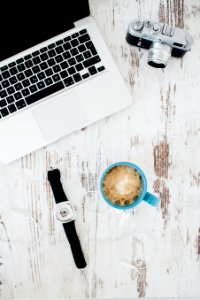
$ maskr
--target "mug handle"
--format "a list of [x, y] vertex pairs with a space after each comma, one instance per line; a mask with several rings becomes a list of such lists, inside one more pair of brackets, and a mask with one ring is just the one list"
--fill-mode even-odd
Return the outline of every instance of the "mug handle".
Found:
[[155, 207], [157, 207], [160, 201], [161, 200], [152, 194], [147, 192], [144, 197], [143, 200], [149, 204]]

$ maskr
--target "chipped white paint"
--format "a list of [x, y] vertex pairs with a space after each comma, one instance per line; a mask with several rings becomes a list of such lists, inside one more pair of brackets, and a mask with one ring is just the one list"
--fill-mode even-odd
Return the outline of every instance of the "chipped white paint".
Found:
[[[7, 166], [0, 165], [0, 298], [33, 298], [37, 299], [60, 298], [114, 298], [161, 297], [200, 297], [200, 165], [199, 154], [200, 132], [199, 109], [200, 51], [200, 31], [199, 27], [200, 9], [200, 1], [168, 0], [144, 1], [136, 0], [90, 0], [91, 11], [126, 83], [133, 96], [134, 102], [133, 107], [68, 136]], [[157, 193], [161, 199], [161, 205], [158, 209], [142, 204], [126, 215], [120, 227], [121, 215], [105, 208], [95, 192], [84, 196], [86, 192], [97, 189], [99, 176], [108, 163], [121, 160], [131, 161], [142, 167], [147, 176], [149, 191]], [[191, 52], [186, 54], [183, 59], [171, 59], [165, 70], [154, 69], [147, 65], [147, 51], [131, 47], [125, 41], [125, 33], [130, 20], [138, 17], [144, 19], [149, 18], [167, 22], [187, 28], [194, 38], [194, 44]], [[52, 166], [61, 169], [65, 191], [77, 208], [77, 228], [88, 264], [87, 270], [79, 271], [74, 267], [70, 250], [61, 226], [55, 220], [52, 212], [54, 200], [46, 179], [46, 172]], [[127, 267], [127, 263], [138, 264], [144, 266], [138, 269]], [[135, 237], [135, 233], [148, 237], [144, 238]]]

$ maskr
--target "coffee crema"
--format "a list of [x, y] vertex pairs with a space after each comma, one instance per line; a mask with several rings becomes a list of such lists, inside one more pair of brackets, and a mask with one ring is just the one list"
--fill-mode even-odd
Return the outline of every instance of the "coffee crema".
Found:
[[102, 184], [102, 186], [104, 193], [108, 200], [112, 201], [111, 202], [120, 206], [128, 205], [135, 201], [138, 197], [140, 194], [142, 190], [142, 181], [141, 176], [138, 172], [137, 170], [132, 167], [125, 165], [118, 165], [109, 170], [104, 177]]

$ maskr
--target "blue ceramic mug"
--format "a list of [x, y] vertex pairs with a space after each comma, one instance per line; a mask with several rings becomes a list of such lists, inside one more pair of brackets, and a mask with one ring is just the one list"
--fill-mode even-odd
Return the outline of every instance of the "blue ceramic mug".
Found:
[[[116, 162], [107, 167], [103, 173], [100, 180], [100, 191], [103, 198], [108, 204], [115, 208], [125, 210], [123, 209], [128, 209], [133, 208], [138, 205], [141, 201], [144, 201], [149, 204], [155, 207], [158, 206], [158, 205], [160, 201], [157, 197], [147, 192], [147, 182], [146, 177], [142, 170], [136, 165], [132, 163], [128, 162]], [[118, 205], [114, 203], [111, 202], [106, 196], [104, 192], [102, 183], [103, 183], [104, 178], [108, 171], [117, 166], [119, 166], [120, 165], [128, 166], [135, 169], [141, 175], [142, 187], [140, 195], [130, 204], [126, 205]]]

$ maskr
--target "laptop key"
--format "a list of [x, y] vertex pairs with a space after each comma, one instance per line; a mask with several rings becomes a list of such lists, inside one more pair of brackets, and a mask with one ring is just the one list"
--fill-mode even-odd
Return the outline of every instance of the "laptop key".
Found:
[[17, 82], [17, 78], [14, 76], [9, 79], [10, 83], [11, 84], [15, 84]]
[[71, 75], [75, 73], [76, 73], [76, 71], [74, 67], [70, 67], [69, 69], [68, 67], [68, 73]]
[[17, 68], [19, 72], [26, 70], [25, 69], [25, 65], [23, 63], [19, 65], [18, 64]]
[[45, 86], [44, 82], [39, 82], [37, 85], [39, 89], [43, 89]]
[[74, 82], [74, 81], [72, 77], [67, 77], [69, 78], [64, 79], [65, 86], [69, 86], [75, 83]]
[[10, 77], [10, 75], [9, 71], [6, 71], [2, 73], [3, 78], [6, 79]]
[[49, 57], [53, 57], [57, 55], [56, 54], [55, 50], [52, 50], [48, 51], [48, 53]]
[[80, 54], [76, 56], [77, 63], [78, 62], [80, 62], [84, 60], [84, 58], [82, 54]]
[[16, 62], [12, 62], [7, 65], [11, 68], [16, 65]]
[[63, 51], [64, 53], [64, 50], [62, 46], [59, 46], [55, 48], [55, 50], [57, 53], [58, 54], [62, 53]]
[[78, 54], [80, 52], [76, 49], [78, 48], [72, 48], [74, 49], [70, 50], [72, 56], [74, 56]]
[[60, 75], [62, 78], [66, 78], [68, 75], [67, 71], [65, 70], [61, 72]]
[[55, 57], [56, 62], [59, 63], [63, 61], [63, 59], [62, 55], [59, 55]]
[[45, 82], [47, 86], [51, 85], [53, 82], [51, 78], [47, 78], [46, 80], [45, 78]]
[[72, 34], [71, 37], [74, 38], [78, 37], [79, 35], [78, 31], [77, 33]]
[[83, 62], [83, 63], [85, 67], [86, 68], [95, 64], [101, 61], [100, 57], [98, 56], [94, 56], [96, 57], [93, 57]]
[[31, 87], [30, 85], [30, 89], [31, 93], [33, 93], [37, 91], [38, 90], [36, 85], [32, 85]]
[[18, 100], [22, 98], [22, 96], [20, 92], [18, 92], [14, 94], [15, 101], [16, 100]]
[[0, 100], [0, 107], [5, 107], [7, 104], [5, 100]]
[[56, 42], [56, 44], [57, 46], [63, 44], [63, 40], [60, 40]]
[[4, 117], [8, 115], [9, 113], [7, 109], [8, 108], [4, 108], [0, 110], [2, 116]]
[[93, 66], [89, 68], [88, 68], [90, 75], [93, 75], [97, 73], [97, 71], [95, 67]]
[[25, 79], [25, 77], [23, 73], [21, 73], [17, 75], [18, 80], [20, 81], [24, 79]]
[[18, 71], [16, 67], [14, 67], [10, 69], [11, 76], [12, 75], [14, 75], [18, 73]]
[[98, 68], [97, 67], [98, 72], [100, 72], [106, 69], [104, 68], [106, 67], [102, 66]]
[[26, 96], [30, 94], [29, 90], [27, 89], [26, 89], [22, 90], [23, 97], [24, 96]]
[[33, 73], [37, 74], [38, 73], [41, 71], [39, 67], [40, 66], [34, 66], [32, 69]]
[[81, 35], [82, 35], [88, 32], [86, 31], [88, 30], [84, 29], [79, 32]]
[[84, 52], [86, 49], [85, 45], [83, 44], [82, 44], [78, 46], [79, 52]]
[[27, 55], [23, 58], [26, 60], [29, 60], [31, 58], [31, 54]]
[[57, 65], [53, 67], [54, 72], [56, 73], [61, 71], [61, 69], [59, 65]]
[[87, 51], [83, 53], [83, 54], [85, 58], [86, 59], [91, 57], [92, 56], [90, 52], [91, 51]]
[[84, 73], [86, 74], [82, 75], [83, 79], [85, 79], [89, 77], [91, 75], [88, 73]]
[[24, 72], [26, 76], [27, 77], [31, 77], [29, 76], [33, 75], [32, 71], [33, 70], [29, 69]]
[[74, 47], [76, 47], [79, 43], [80, 42], [76, 39], [75, 39], [71, 41], [71, 45]]
[[48, 68], [48, 66], [46, 62], [44, 62], [40, 64], [41, 69], [44, 70]]
[[71, 57], [71, 55], [69, 51], [67, 51], [64, 53], [63, 54], [64, 59], [67, 59]]
[[13, 87], [9, 87], [8, 89], [7, 87], [7, 91], [10, 96], [12, 94], [15, 93], [15, 89]]
[[2, 86], [5, 88], [9, 86], [10, 86], [9, 82], [10, 81], [6, 80], [2, 82]]
[[48, 48], [48, 49], [52, 49], [56, 46], [55, 43], [53, 43], [49, 45]]
[[69, 65], [71, 66], [75, 64], [76, 64], [76, 60], [74, 58], [70, 58], [68, 61]]
[[17, 107], [17, 109], [21, 109], [26, 106], [26, 104], [24, 100], [22, 100], [24, 99], [20, 100], [15, 103]]
[[90, 38], [88, 34], [86, 34], [81, 36], [78, 38], [78, 39], [80, 43], [83, 43], [89, 40], [90, 40]]
[[22, 81], [23, 86], [26, 87], [30, 85], [30, 81], [28, 79], [24, 79], [26, 80]]
[[6, 99], [7, 103], [13, 103], [15, 100], [13, 96], [8, 96]]
[[54, 74], [56, 75], [52, 75], [54, 76], [52, 77], [54, 82], [56, 82], [62, 79], [60, 77], [58, 74]]
[[44, 53], [40, 55], [41, 60], [44, 61], [48, 59], [48, 55], [45, 53]]
[[8, 66], [4, 66], [0, 68], [0, 69], [2, 72], [8, 69]]
[[83, 65], [80, 63], [75, 66], [75, 67], [77, 71], [79, 71], [83, 70]]
[[60, 81], [44, 89], [39, 91], [34, 94], [30, 95], [27, 97], [25, 99], [28, 105], [29, 105], [35, 102], [40, 100], [41, 99], [54, 93], [64, 88], [64, 84]]
[[38, 56], [37, 56], [33, 58], [33, 63], [36, 65], [40, 63], [41, 61], [40, 57]]
[[39, 55], [39, 51], [36, 51], [32, 53], [32, 57], [33, 55], [34, 57], [38, 55]]
[[64, 42], [66, 42], [72, 39], [71, 38], [69, 35], [68, 37], [64, 38]]
[[47, 60], [48, 65], [51, 66], [55, 65], [56, 63], [55, 59], [54, 58], [50, 58], [52, 59]]
[[30, 78], [31, 83], [35, 83], [38, 82], [38, 79], [36, 75], [35, 75], [31, 77]]
[[20, 90], [23, 89], [23, 87], [21, 83], [18, 83], [14, 85], [14, 86], [17, 92], [18, 91]]
[[33, 66], [33, 62], [30, 60], [29, 60], [25, 62], [26, 67], [28, 68]]
[[65, 50], [67, 50], [71, 49], [71, 46], [69, 42], [68, 42], [63, 45], [63, 46]]
[[65, 61], [61, 63], [61, 67], [62, 69], [66, 69], [68, 67], [68, 63]]
[[21, 64], [24, 60], [25, 59], [21, 58], [17, 60], [16, 61], [17, 64]]
[[46, 70], [45, 71], [46, 76], [51, 76], [53, 73], [52, 69], [50, 68]]
[[12, 104], [8, 106], [8, 109], [10, 113], [12, 113], [16, 111], [17, 110], [15, 105], [13, 104]]
[[7, 92], [5, 90], [1, 90], [3, 91], [0, 91], [0, 98], [5, 98], [7, 96]]
[[90, 48], [91, 53], [94, 55], [98, 54], [97, 53], [97, 52], [92, 42], [93, 41], [90, 41], [86, 43], [86, 46], [89, 50]]
[[45, 76], [44, 72], [41, 72], [37, 74], [38, 78], [41, 80], [47, 77]]
[[77, 73], [73, 75], [73, 77], [76, 83], [77, 82], [78, 82], [82, 80], [82, 78], [79, 73]]
[[47, 51], [47, 47], [44, 47], [40, 49], [40, 52], [43, 53]]

